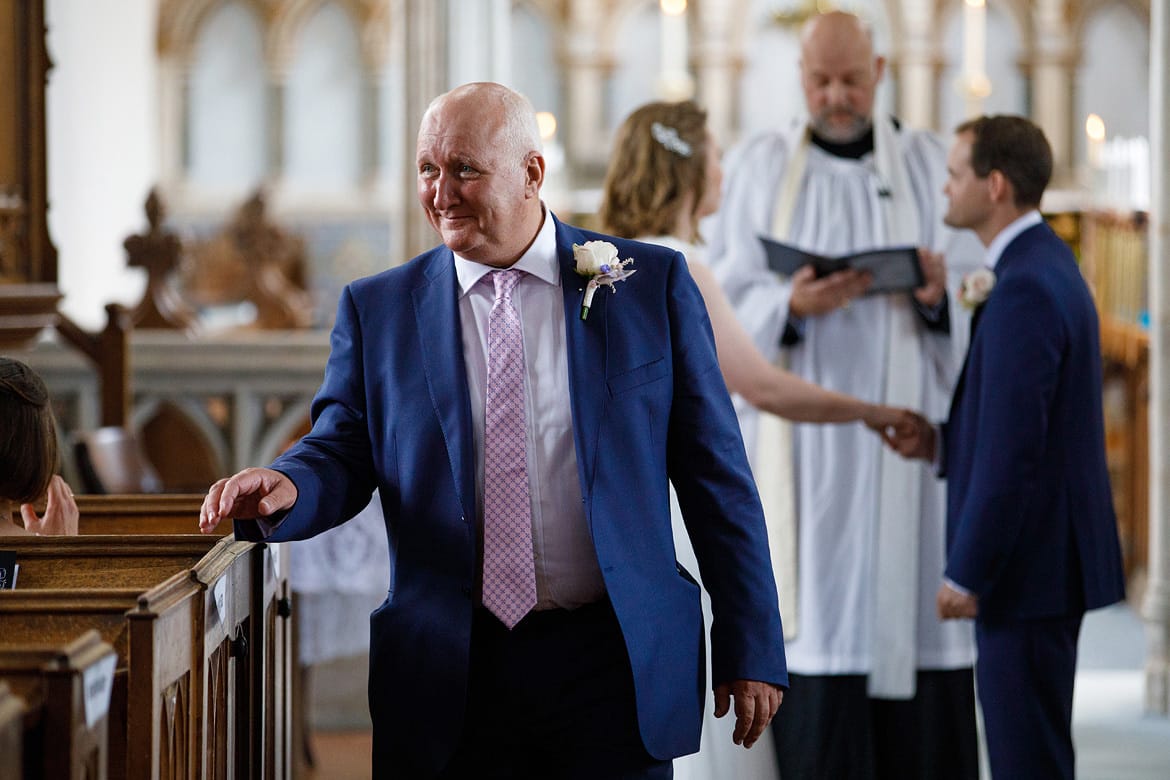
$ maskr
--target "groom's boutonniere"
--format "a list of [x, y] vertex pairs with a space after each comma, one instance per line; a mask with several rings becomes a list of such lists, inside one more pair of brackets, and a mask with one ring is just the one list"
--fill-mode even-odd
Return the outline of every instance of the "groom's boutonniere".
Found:
[[993, 271], [987, 268], [983, 268], [964, 276], [959, 287], [958, 294], [960, 302], [966, 309], [973, 310], [986, 302], [996, 282], [996, 277]]
[[626, 266], [634, 262], [633, 258], [618, 260], [617, 249], [613, 244], [605, 241], [593, 240], [581, 245], [573, 244], [573, 252], [576, 273], [589, 279], [585, 289], [580, 316], [583, 321], [587, 318], [594, 295], [600, 285], [608, 285], [612, 291], [616, 292], [615, 283], [634, 275], [635, 270], [625, 270]]

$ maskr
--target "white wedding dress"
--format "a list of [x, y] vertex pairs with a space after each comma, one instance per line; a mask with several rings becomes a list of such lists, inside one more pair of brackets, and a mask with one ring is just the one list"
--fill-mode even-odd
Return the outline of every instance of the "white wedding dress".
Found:
[[[703, 590], [702, 603], [707, 642], [707, 698], [704, 709], [700, 752], [674, 760], [674, 780], [776, 780], [779, 775], [772, 738], [767, 730], [749, 750], [732, 742], [735, 719], [733, 707], [721, 718], [714, 717], [714, 699], [711, 690], [710, 645], [709, 638], [712, 616], [709, 595]], [[671, 495], [671, 509], [672, 527], [677, 561], [701, 583], [697, 561], [688, 535], [682, 521], [681, 512], [672, 488]], [[703, 264], [703, 249], [671, 237], [659, 236], [641, 240], [670, 247], [683, 253], [692, 269], [700, 276], [700, 289], [705, 295], [718, 294], [706, 289], [713, 282], [713, 277]]]

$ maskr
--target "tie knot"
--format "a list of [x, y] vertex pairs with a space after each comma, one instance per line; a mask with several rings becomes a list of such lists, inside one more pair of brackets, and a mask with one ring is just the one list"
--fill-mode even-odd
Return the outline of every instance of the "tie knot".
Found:
[[507, 269], [492, 272], [496, 301], [510, 300], [512, 293], [520, 281], [524, 272], [516, 269]]

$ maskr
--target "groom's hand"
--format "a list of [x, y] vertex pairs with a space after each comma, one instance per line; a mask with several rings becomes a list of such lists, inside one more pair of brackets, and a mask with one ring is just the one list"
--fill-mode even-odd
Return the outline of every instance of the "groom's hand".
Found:
[[741, 744], [746, 748], [751, 748], [772, 720], [783, 699], [783, 689], [770, 683], [748, 680], [737, 680], [729, 684], [721, 684], [715, 687], [715, 716], [722, 718], [728, 711], [733, 696], [736, 722], [732, 737], [735, 744]]
[[927, 419], [918, 413], [908, 411], [897, 423], [877, 429], [888, 446], [906, 458], [933, 461], [937, 446], [935, 429]]

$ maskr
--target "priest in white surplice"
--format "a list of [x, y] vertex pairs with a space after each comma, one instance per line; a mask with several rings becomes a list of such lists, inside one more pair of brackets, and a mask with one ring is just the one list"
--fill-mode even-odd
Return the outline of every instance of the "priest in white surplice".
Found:
[[[801, 77], [810, 118], [786, 132], [772, 132], [750, 140], [731, 161], [722, 210], [711, 233], [713, 267], [761, 351], [787, 361], [788, 368], [815, 383], [871, 401], [925, 410], [926, 416], [944, 417], [967, 342], [969, 314], [952, 303], [962, 273], [977, 268], [983, 253], [973, 236], [951, 232], [941, 224], [946, 147], [934, 135], [907, 129], [888, 116], [872, 121], [873, 96], [885, 62], [874, 54], [870, 33], [855, 16], [837, 12], [813, 18], [801, 36]], [[741, 420], [762, 496], [767, 497], [772, 545], [797, 550], [793, 592], [781, 595], [785, 624], [796, 630], [786, 646], [793, 686], [772, 728], [783, 778], [978, 777], [971, 627], [967, 622], [939, 622], [933, 602], [944, 561], [945, 487], [932, 473], [884, 453], [879, 438], [862, 426], [785, 426], [745, 408]], [[865, 295], [869, 278], [842, 272], [817, 280], [807, 268], [786, 281], [767, 269], [759, 235], [766, 235], [827, 256], [895, 244], [921, 247], [926, 285], [913, 293]]]

